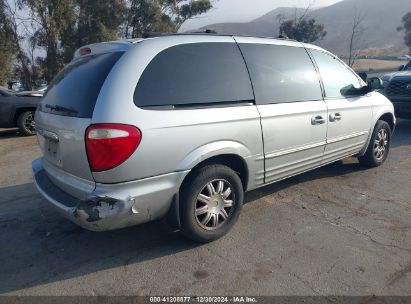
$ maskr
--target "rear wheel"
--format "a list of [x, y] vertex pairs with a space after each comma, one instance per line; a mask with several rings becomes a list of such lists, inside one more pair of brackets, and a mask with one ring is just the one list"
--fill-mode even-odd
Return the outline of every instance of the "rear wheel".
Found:
[[389, 153], [390, 146], [391, 140], [391, 129], [388, 123], [384, 121], [379, 120], [376, 125], [366, 152], [362, 157], [359, 157], [359, 160], [362, 165], [369, 167], [375, 167], [379, 166], [384, 163]]
[[181, 192], [180, 210], [181, 230], [188, 237], [195, 241], [202, 242], [209, 242], [218, 239], [228, 232], [238, 219], [241, 209], [243, 201], [243, 189], [241, 181], [236, 172], [226, 166], [220, 165], [211, 165], [202, 168], [195, 172], [193, 176], [184, 186]]
[[17, 125], [21, 134], [27, 136], [36, 134], [35, 133], [35, 129], [34, 112], [32, 111], [26, 111], [22, 113], [18, 117], [17, 121]]

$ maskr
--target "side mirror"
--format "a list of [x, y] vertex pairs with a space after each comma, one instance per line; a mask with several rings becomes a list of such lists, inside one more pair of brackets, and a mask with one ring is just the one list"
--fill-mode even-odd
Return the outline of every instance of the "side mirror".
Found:
[[358, 77], [359, 75], [361, 79], [366, 82], [367, 81], [367, 77], [368, 77], [366, 72], [361, 71], [361, 72], [356, 73], [358, 74]]
[[377, 77], [370, 77], [372, 78], [368, 78], [367, 81], [368, 87], [370, 91], [380, 90], [383, 89], [383, 83], [381, 79]]
[[402, 71], [404, 69], [405, 65], [402, 65], [398, 67], [398, 71]]

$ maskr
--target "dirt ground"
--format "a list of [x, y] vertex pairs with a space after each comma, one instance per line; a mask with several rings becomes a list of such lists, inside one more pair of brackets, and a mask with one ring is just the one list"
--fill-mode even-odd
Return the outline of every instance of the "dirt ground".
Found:
[[356, 70], [370, 71], [370, 69], [375, 70], [391, 70], [395, 71], [397, 70], [399, 66], [404, 65], [408, 62], [407, 61], [395, 60], [387, 60], [367, 59], [358, 59], [354, 64], [353, 69]]
[[411, 295], [411, 121], [399, 120], [389, 158], [382, 167], [365, 170], [354, 157], [246, 194], [246, 205], [237, 224], [227, 236], [211, 244], [199, 245], [186, 240], [180, 233], [169, 228], [162, 221], [112, 232], [96, 233], [81, 229], [57, 214], [36, 190], [32, 183], [30, 162], [41, 154], [34, 137], [19, 137], [15, 130], [0, 130], [0, 294], [9, 295], [289, 295]]

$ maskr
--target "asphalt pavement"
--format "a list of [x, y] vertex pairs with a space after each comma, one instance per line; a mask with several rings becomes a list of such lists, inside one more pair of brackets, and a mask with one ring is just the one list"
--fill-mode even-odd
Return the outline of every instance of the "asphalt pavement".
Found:
[[363, 169], [353, 157], [246, 194], [246, 202], [239, 220], [233, 230], [226, 237], [209, 244], [201, 245], [190, 242], [161, 221], [111, 232], [97, 233], [84, 230], [66, 220], [53, 210], [36, 190], [32, 182], [30, 162], [41, 154], [34, 137], [20, 137], [15, 130], [0, 130], [0, 294], [7, 295], [318, 295], [411, 295], [411, 121], [399, 120], [389, 158], [383, 166], [375, 169]]

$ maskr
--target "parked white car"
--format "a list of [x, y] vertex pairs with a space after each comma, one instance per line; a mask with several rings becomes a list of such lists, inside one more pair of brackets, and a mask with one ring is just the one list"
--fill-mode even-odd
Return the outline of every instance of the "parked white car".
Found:
[[398, 58], [400, 60], [406, 60], [411, 61], [411, 56], [409, 55], [403, 55]]

